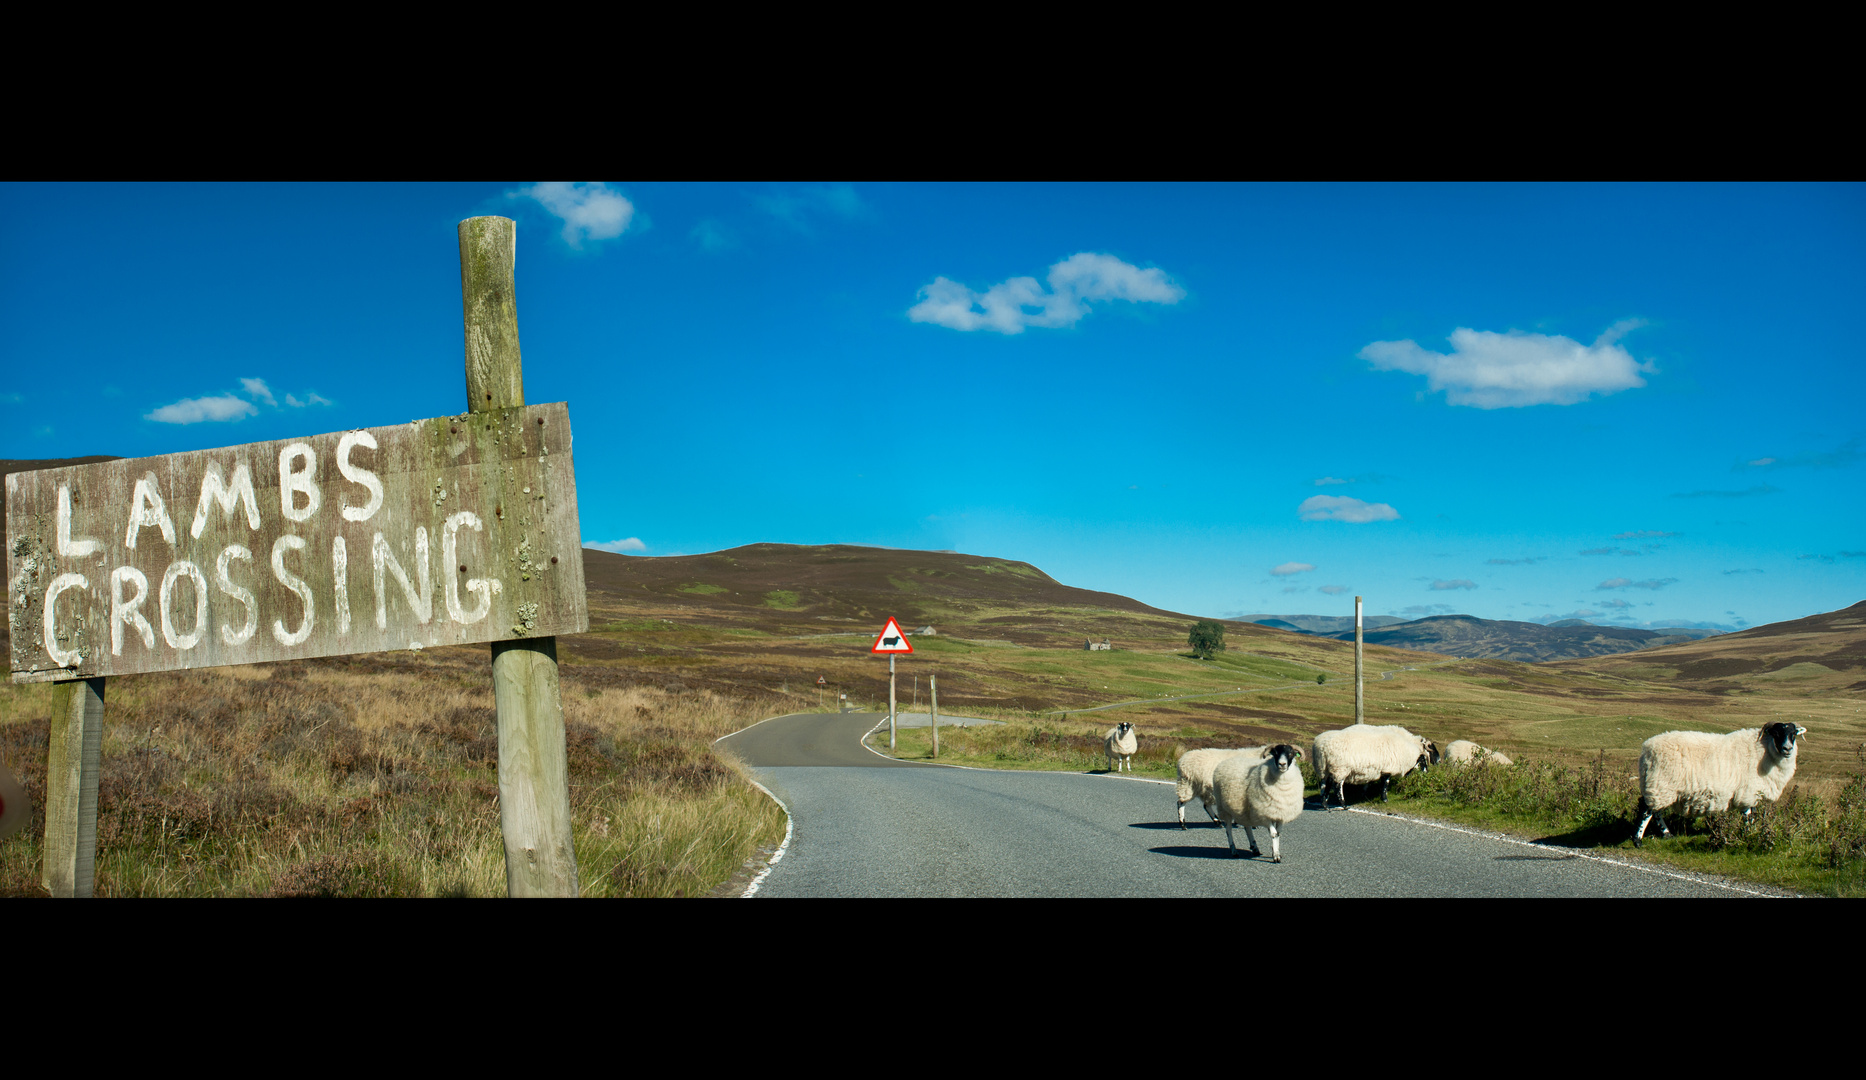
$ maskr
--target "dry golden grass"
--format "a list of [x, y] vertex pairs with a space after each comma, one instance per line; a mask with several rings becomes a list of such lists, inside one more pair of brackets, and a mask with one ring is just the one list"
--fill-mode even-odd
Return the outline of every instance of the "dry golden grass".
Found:
[[[506, 893], [497, 785], [497, 744], [487, 655], [483, 649], [453, 649], [413, 656], [361, 657], [123, 678], [108, 684], [100, 778], [96, 894], [102, 896], [308, 895], [365, 896], [480, 896]], [[566, 664], [562, 669], [571, 798], [582, 891], [585, 896], [697, 896], [710, 894], [783, 834], [784, 814], [711, 749], [712, 740], [790, 703], [636, 684], [621, 672]], [[0, 756], [26, 786], [35, 804], [34, 821], [0, 846], [0, 895], [43, 895], [40, 866], [50, 687], [10, 686], [0, 693]]]

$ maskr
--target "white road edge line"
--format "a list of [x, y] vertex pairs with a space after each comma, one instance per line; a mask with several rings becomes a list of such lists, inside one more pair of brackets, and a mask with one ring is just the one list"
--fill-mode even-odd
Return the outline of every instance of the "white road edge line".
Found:
[[1781, 894], [1755, 891], [1704, 877], [1676, 873], [1638, 864], [1586, 853], [1579, 850], [1521, 840], [1501, 834], [1476, 830], [1388, 812], [1352, 807], [1345, 807], [1351, 812], [1382, 818], [1392, 818], [1408, 823], [1436, 828], [1549, 852], [1559, 852], [1564, 855], [1672, 878], [1697, 884], [1708, 885], [1748, 895], [1767, 898], [1781, 898]]
[[771, 791], [758, 781], [750, 781], [781, 807], [786, 814], [787, 824], [785, 837], [779, 848], [768, 861], [764, 869], [750, 882], [740, 898], [750, 898], [754, 897], [765, 879], [787, 852], [792, 840], [794, 829], [794, 819], [787, 805]]
[[[785, 812], [787, 821], [785, 837], [777, 850], [768, 861], [764, 869], [753, 878], [739, 898], [750, 898], [754, 896], [772, 869], [786, 854], [794, 836], [794, 818], [786, 803], [756, 779], [745, 778], [769, 797]], [[805, 714], [792, 713], [768, 717], [751, 725], [715, 739], [712, 745], [716, 746], [719, 742], [770, 720], [788, 716]]]

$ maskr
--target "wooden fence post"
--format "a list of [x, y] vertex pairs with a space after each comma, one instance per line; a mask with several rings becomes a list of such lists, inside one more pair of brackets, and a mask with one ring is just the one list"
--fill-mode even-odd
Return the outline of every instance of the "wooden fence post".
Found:
[[53, 897], [92, 897], [94, 882], [98, 780], [106, 678], [98, 677], [60, 682], [55, 685], [49, 744], [42, 883]]
[[937, 688], [936, 675], [930, 675], [931, 713], [933, 756], [937, 758], [939, 751], [938, 721]]
[[[509, 896], [578, 896], [579, 888], [567, 778], [567, 753], [555, 637], [493, 641], [491, 650], [497, 724], [499, 790]], [[525, 404], [515, 302], [515, 221], [500, 217], [478, 217], [464, 220], [458, 226], [466, 351], [465, 367], [469, 410], [482, 413]]]

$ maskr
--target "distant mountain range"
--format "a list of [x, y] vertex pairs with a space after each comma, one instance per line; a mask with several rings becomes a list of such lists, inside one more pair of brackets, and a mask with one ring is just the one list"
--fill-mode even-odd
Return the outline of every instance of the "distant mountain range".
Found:
[[[1285, 615], [1255, 614], [1234, 617], [1239, 620], [1280, 629], [1290, 630], [1317, 635], [1330, 635], [1346, 631], [1352, 638], [1353, 616]], [[1378, 628], [1410, 621], [1394, 616], [1363, 615], [1363, 628]]]
[[[1581, 620], [1566, 620], [1546, 625], [1527, 622], [1483, 619], [1463, 614], [1404, 620], [1389, 616], [1363, 616], [1363, 640], [1367, 643], [1457, 656], [1536, 662], [1616, 654], [1717, 635], [1719, 631], [1687, 628], [1643, 629], [1594, 625]], [[1247, 617], [1256, 624], [1350, 642], [1354, 637], [1351, 616], [1281, 616]]]

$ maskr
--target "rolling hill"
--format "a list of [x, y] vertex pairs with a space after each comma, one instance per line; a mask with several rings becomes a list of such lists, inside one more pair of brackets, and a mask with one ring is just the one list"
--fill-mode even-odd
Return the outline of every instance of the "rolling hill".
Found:
[[[1552, 626], [1520, 621], [1481, 619], [1463, 614], [1429, 617], [1363, 632], [1365, 642], [1466, 657], [1494, 658], [1538, 662], [1620, 653], [1643, 649], [1675, 639], [1651, 630], [1600, 626], [1586, 623]], [[1339, 640], [1353, 641], [1352, 629], [1329, 635]]]

